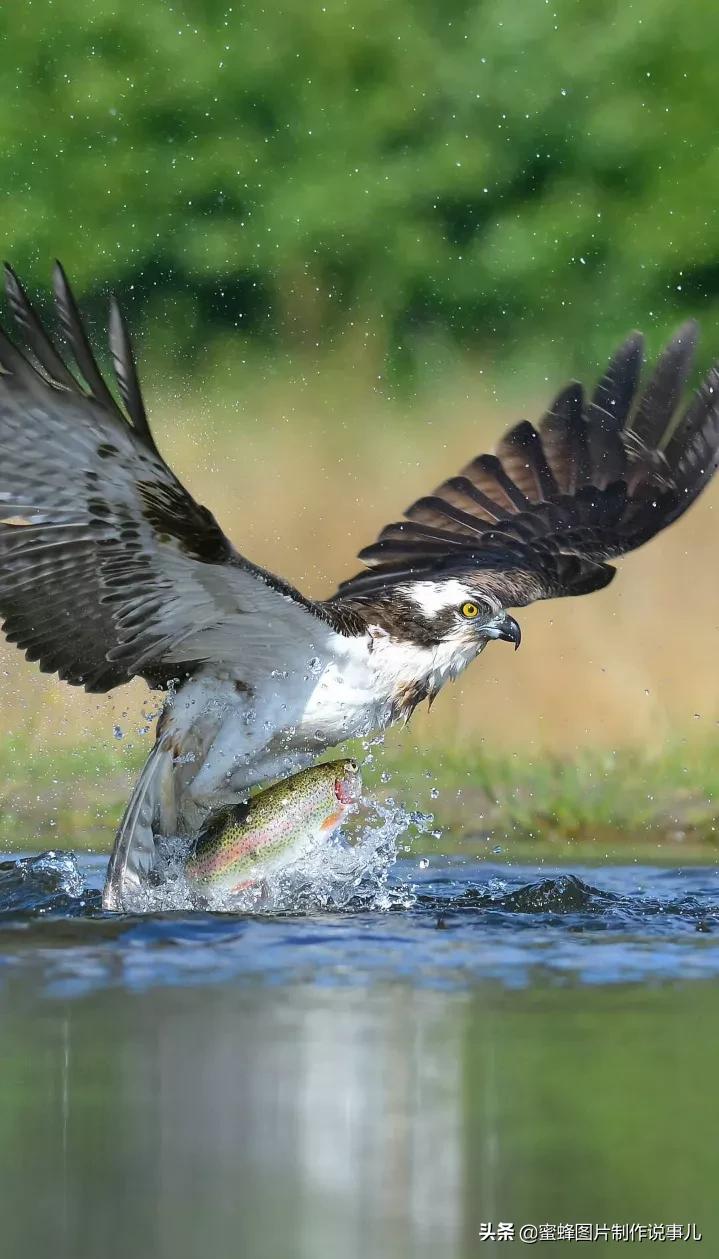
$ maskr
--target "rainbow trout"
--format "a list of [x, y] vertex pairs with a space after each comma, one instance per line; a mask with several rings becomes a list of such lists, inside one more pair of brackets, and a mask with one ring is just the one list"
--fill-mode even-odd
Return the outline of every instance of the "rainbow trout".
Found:
[[361, 776], [355, 760], [339, 760], [311, 767], [277, 783], [252, 797], [248, 804], [219, 812], [199, 836], [185, 866], [186, 875], [196, 890], [217, 893], [236, 893], [251, 886], [268, 874], [296, 860], [335, 830], [361, 794]]

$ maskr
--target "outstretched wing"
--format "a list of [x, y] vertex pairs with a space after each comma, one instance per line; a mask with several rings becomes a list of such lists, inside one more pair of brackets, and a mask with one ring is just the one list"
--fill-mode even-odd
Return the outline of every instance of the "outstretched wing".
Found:
[[402, 581], [482, 573], [482, 579], [506, 607], [521, 606], [537, 599], [586, 593], [607, 585], [616, 570], [605, 562], [634, 549], [680, 517], [710, 480], [719, 462], [719, 371], [715, 365], [677, 420], [677, 406], [690, 369], [698, 328], [690, 321], [678, 329], [642, 388], [643, 338], [635, 332], [617, 350], [589, 400], [578, 383], [570, 384], [560, 393], [537, 427], [523, 420], [505, 434], [494, 455], [480, 455], [431, 494], [416, 501], [405, 511], [406, 520], [385, 526], [377, 541], [359, 553], [369, 569], [342, 583], [335, 597], [369, 597]]
[[0, 329], [0, 614], [6, 635], [43, 669], [91, 691], [106, 691], [138, 674], [160, 683], [207, 659], [269, 669], [280, 659], [286, 669], [300, 652], [310, 657], [330, 630], [322, 609], [236, 552], [211, 513], [192, 498], [160, 456], [149, 428], [126, 327], [114, 301], [111, 306], [110, 346], [122, 407], [114, 398], [98, 368], [65, 274], [58, 264], [53, 278], [60, 324], [80, 375], [77, 379], [46, 332], [13, 271], [6, 267], [7, 298], [24, 347], [22, 353]]

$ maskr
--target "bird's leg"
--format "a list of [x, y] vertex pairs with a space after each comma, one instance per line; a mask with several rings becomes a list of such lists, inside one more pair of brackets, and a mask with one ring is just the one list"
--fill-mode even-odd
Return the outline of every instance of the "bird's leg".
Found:
[[195, 836], [204, 826], [208, 817], [219, 809], [230, 807], [244, 803], [248, 795], [247, 790], [238, 791], [229, 786], [228, 773], [214, 763], [214, 757], [205, 757], [191, 779], [175, 779], [174, 824], [169, 833], [179, 833]]
[[203, 824], [208, 815], [219, 809], [243, 804], [248, 800], [251, 790], [265, 783], [291, 775], [317, 758], [318, 751], [306, 752], [271, 749], [264, 745], [252, 745], [248, 737], [247, 722], [238, 723], [234, 718], [224, 722], [202, 755], [193, 762], [194, 775], [182, 783], [179, 811], [186, 829], [195, 833]]
[[251, 757], [252, 749], [247, 736], [247, 726], [235, 712], [231, 711], [197, 753], [193, 765], [194, 773], [184, 781], [182, 786], [183, 806], [187, 801], [198, 813], [205, 814], [219, 807], [228, 807], [246, 801], [250, 787], [259, 780], [249, 770], [238, 783], [235, 778], [239, 765]]
[[189, 823], [192, 830], [195, 831], [205, 824], [210, 815], [247, 803], [249, 795], [248, 789], [233, 790], [228, 787], [214, 786], [209, 778], [196, 787], [196, 780], [190, 783], [183, 794], [180, 808], [185, 824]]

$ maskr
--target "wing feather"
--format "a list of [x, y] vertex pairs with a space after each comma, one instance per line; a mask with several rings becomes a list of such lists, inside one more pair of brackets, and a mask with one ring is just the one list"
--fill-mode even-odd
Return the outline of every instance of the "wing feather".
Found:
[[77, 384], [42, 325], [18, 277], [11, 266], [5, 263], [6, 294], [9, 306], [19, 333], [43, 369], [50, 381], [73, 391], [77, 389]]
[[593, 393], [592, 402], [601, 411], [614, 418], [617, 431], [623, 427], [635, 398], [644, 356], [644, 339], [640, 333], [634, 331], [622, 344], [612, 356], [605, 372], [598, 382]]
[[662, 353], [637, 403], [631, 422], [631, 430], [638, 444], [649, 450], [659, 449], [670, 425], [691, 368], [698, 338], [698, 324], [694, 321], [687, 321], [679, 329]]
[[249, 673], [307, 660], [333, 628], [330, 613], [237, 553], [210, 511], [195, 501], [160, 456], [149, 428], [127, 328], [116, 305], [111, 308], [110, 343], [122, 408], [100, 373], [65, 273], [57, 264], [54, 286], [60, 321], [84, 384], [75, 379], [30, 303], [18, 278], [6, 267], [7, 300], [34, 364], [0, 331], [0, 614], [6, 635], [45, 670], [92, 691], [105, 691], [139, 674], [161, 683], [205, 661], [243, 664]]
[[91, 392], [93, 399], [111, 413], [121, 414], [109, 389], [99, 370], [82, 323], [82, 319], [74, 296], [62, 266], [58, 261], [55, 265], [53, 273], [53, 284], [58, 314], [67, 340], [78, 367]]
[[507, 432], [498, 445], [497, 454], [506, 474], [530, 502], [539, 502], [553, 497], [558, 491], [557, 483], [547, 460], [540, 435], [528, 421], [522, 421]]
[[110, 302], [109, 343], [118, 387], [125, 407], [133, 423], [135, 431], [142, 436], [149, 448], [159, 455], [148, 421], [129, 334], [123, 315], [114, 297]]
[[691, 366], [698, 326], [690, 321], [678, 329], [643, 388], [640, 381], [643, 352], [642, 335], [633, 332], [617, 350], [588, 400], [576, 382], [561, 391], [537, 427], [524, 420], [510, 429], [499, 442], [496, 456], [482, 455], [404, 512], [410, 523], [396, 522], [383, 528], [377, 541], [359, 552], [368, 569], [341, 584], [335, 598], [371, 598], [399, 582], [455, 575], [471, 580], [481, 574], [507, 606], [518, 606], [533, 599], [585, 593], [608, 584], [615, 570], [606, 562], [638, 547], [682, 515], [713, 476], [719, 463], [719, 366], [712, 369], [676, 424], [674, 418]]

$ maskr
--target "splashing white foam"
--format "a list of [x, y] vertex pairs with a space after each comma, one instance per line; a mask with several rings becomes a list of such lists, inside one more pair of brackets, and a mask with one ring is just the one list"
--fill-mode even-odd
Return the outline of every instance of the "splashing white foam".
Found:
[[58, 893], [74, 898], [80, 898], [84, 891], [84, 881], [74, 854], [67, 851], [49, 850], [34, 857], [21, 860], [16, 863], [16, 868], [24, 881], [41, 881]]
[[399, 854], [406, 849], [411, 838], [427, 831], [433, 822], [432, 816], [410, 811], [392, 800], [381, 803], [365, 801], [361, 810], [339, 831], [300, 859], [260, 880], [256, 885], [237, 894], [203, 891], [201, 897], [185, 875], [186, 841], [165, 841], [159, 885], [145, 887], [130, 907], [136, 912], [163, 912], [202, 908], [217, 912], [279, 914], [305, 913], [320, 909], [341, 910], [349, 907], [384, 911], [397, 906], [407, 908], [415, 901], [411, 885], [388, 885], [391, 872]]

